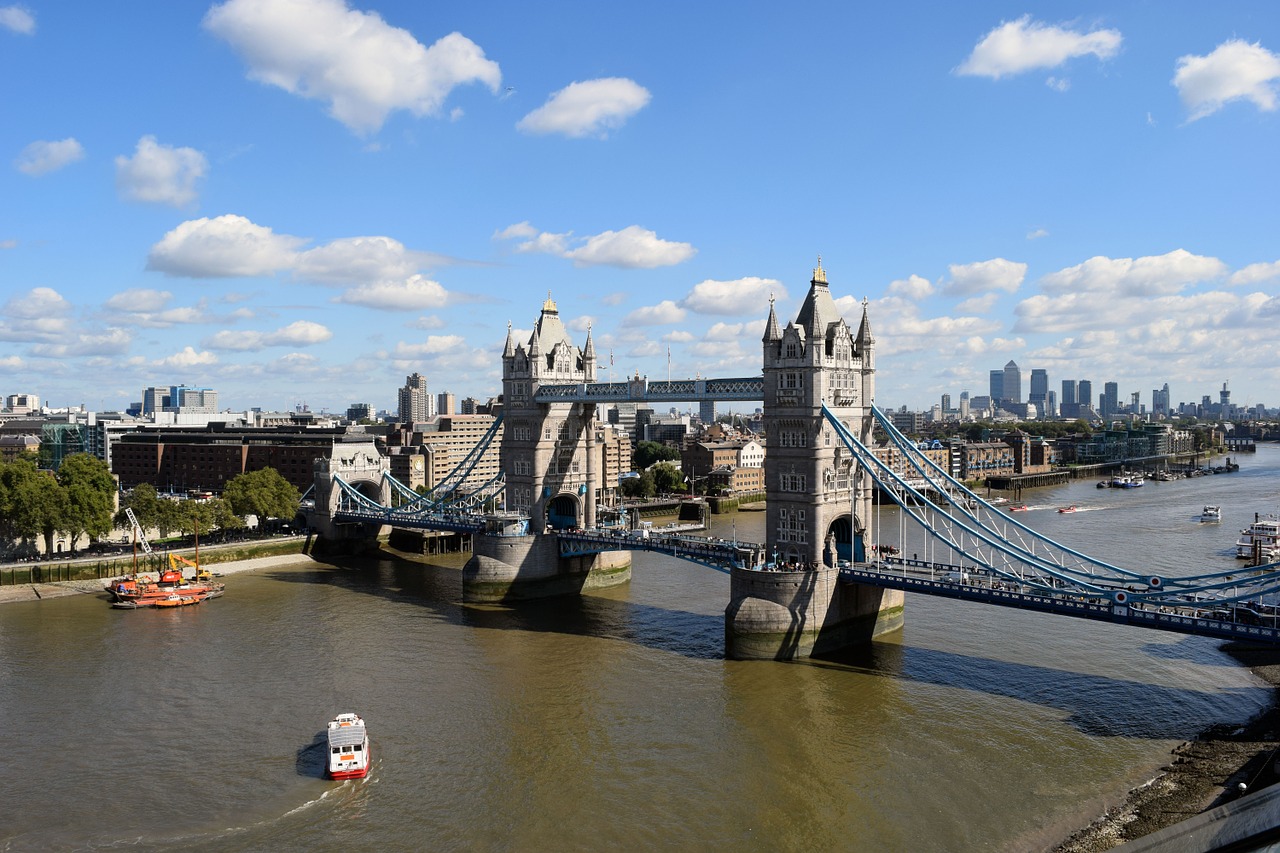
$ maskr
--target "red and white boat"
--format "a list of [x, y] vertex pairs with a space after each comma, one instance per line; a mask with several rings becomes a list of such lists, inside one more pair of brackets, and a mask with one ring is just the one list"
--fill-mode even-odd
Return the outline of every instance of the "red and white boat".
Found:
[[359, 716], [353, 713], [341, 713], [327, 724], [328, 751], [326, 774], [329, 778], [337, 780], [362, 778], [367, 775], [371, 760], [369, 740], [364, 722]]
[[1075, 504], [1067, 506], [1058, 508], [1057, 511], [1059, 513], [1073, 513], [1077, 511], [1077, 508]]

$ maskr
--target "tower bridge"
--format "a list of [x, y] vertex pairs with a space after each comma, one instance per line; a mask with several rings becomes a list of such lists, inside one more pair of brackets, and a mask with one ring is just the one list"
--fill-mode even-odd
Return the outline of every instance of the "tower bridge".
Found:
[[[638, 375], [621, 382], [600, 382], [590, 329], [581, 348], [574, 344], [549, 296], [527, 341], [516, 341], [509, 325], [502, 356], [503, 409], [491, 432], [447, 479], [423, 496], [394, 481], [374, 446], [346, 445], [316, 466], [316, 526], [325, 536], [372, 535], [385, 526], [466, 531], [473, 535], [473, 555], [462, 572], [465, 600], [500, 602], [568, 594], [629, 582], [633, 550], [665, 553], [725, 571], [731, 579], [726, 616], [726, 654], [741, 658], [797, 658], [872, 639], [903, 625], [905, 591], [1197, 634], [1280, 644], [1280, 564], [1261, 567], [1243, 578], [1239, 570], [1162, 578], [1116, 567], [1059, 545], [993, 507], [937, 466], [875, 408], [875, 345], [865, 300], [856, 332], [839, 313], [820, 262], [796, 318], [782, 325], [770, 300], [762, 343], [761, 376], [657, 382]], [[694, 536], [687, 530], [651, 531], [626, 528], [619, 508], [604, 505], [614, 492], [602, 482], [602, 449], [597, 438], [597, 406], [624, 402], [698, 402], [706, 400], [762, 401], [765, 435], [766, 543], [747, 543]], [[935, 544], [929, 561], [887, 558], [870, 544], [886, 540], [872, 513], [873, 489], [892, 500]], [[499, 441], [502, 475], [478, 487], [462, 488], [473, 466], [493, 441]], [[872, 451], [873, 429], [889, 437], [909, 470], [894, 470]]]

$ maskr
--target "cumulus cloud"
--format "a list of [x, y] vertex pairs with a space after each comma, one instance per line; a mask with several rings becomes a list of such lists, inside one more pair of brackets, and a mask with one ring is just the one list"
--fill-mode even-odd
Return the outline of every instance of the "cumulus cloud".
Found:
[[887, 289], [887, 294], [891, 296], [898, 296], [917, 301], [932, 296], [935, 292], [935, 287], [930, 281], [918, 275], [913, 274], [906, 279], [892, 281]]
[[217, 356], [209, 352], [196, 352], [192, 346], [187, 346], [183, 350], [154, 362], [154, 366], [174, 368], [187, 368], [201, 366], [209, 366], [217, 363]]
[[71, 311], [71, 304], [57, 291], [47, 287], [36, 287], [24, 294], [12, 296], [0, 310], [0, 314], [17, 319], [35, 319], [67, 316]]
[[687, 315], [686, 311], [671, 300], [663, 300], [657, 305], [638, 308], [628, 314], [623, 321], [623, 325], [648, 326], [676, 323], [683, 321]]
[[449, 354], [459, 351], [472, 352], [471, 348], [462, 336], [454, 335], [427, 336], [426, 342], [414, 343], [398, 342], [391, 355], [398, 360], [414, 360], [427, 359]]
[[257, 225], [242, 216], [228, 214], [211, 219], [203, 218], [183, 222], [164, 236], [151, 250], [147, 262], [147, 269], [173, 276], [204, 278], [270, 275], [293, 266], [298, 248], [305, 242], [302, 238], [274, 234], [270, 228]]
[[39, 357], [60, 359], [89, 356], [118, 355], [127, 351], [133, 336], [130, 331], [120, 328], [109, 328], [99, 333], [83, 333], [70, 336], [60, 336], [59, 341], [36, 344], [31, 347], [31, 354]]
[[1136, 258], [1110, 258], [1098, 256], [1077, 265], [1044, 276], [1041, 282], [1042, 289], [1047, 293], [1097, 293], [1110, 296], [1121, 295], [1139, 297], [1174, 293], [1183, 289], [1186, 285], [1222, 277], [1227, 271], [1226, 265], [1216, 258], [1195, 255], [1181, 248], [1164, 255]]
[[375, 282], [351, 288], [332, 300], [339, 303], [352, 304], [382, 310], [418, 310], [440, 308], [449, 302], [449, 293], [442, 285], [421, 275], [415, 275], [404, 281]]
[[1026, 15], [1016, 20], [1003, 23], [985, 35], [977, 44], [970, 55], [956, 70], [956, 74], [988, 77], [996, 79], [1033, 70], [1057, 67], [1073, 58], [1091, 54], [1102, 60], [1109, 59], [1119, 51], [1123, 36], [1116, 30], [1095, 30], [1087, 33], [1034, 21]]
[[700, 314], [737, 315], [758, 313], [770, 297], [786, 299], [786, 288], [778, 280], [755, 277], [745, 277], [735, 280], [721, 281], [708, 279], [697, 284], [679, 304], [683, 308]]
[[416, 116], [436, 116], [455, 87], [478, 81], [496, 93], [501, 83], [501, 69], [473, 42], [455, 31], [426, 48], [410, 32], [387, 24], [377, 13], [354, 10], [343, 0], [229, 0], [211, 8], [202, 22], [207, 30], [230, 44], [248, 65], [248, 77], [299, 96], [327, 103], [330, 115], [361, 136], [380, 130], [391, 111], [405, 110]]
[[662, 240], [652, 231], [633, 225], [618, 231], [606, 231], [589, 238], [584, 246], [564, 253], [564, 257], [569, 258], [579, 267], [605, 265], [629, 268], [653, 268], [678, 264], [692, 257], [696, 252], [691, 244]]
[[651, 96], [648, 90], [628, 78], [603, 78], [573, 83], [552, 94], [544, 104], [517, 122], [517, 129], [530, 134], [560, 134], [570, 137], [598, 136], [604, 138], [608, 131], [619, 127], [629, 118], [649, 103]]
[[1018, 290], [1026, 274], [1027, 264], [999, 258], [967, 264], [953, 264], [948, 267], [953, 280], [943, 288], [948, 296], [964, 296], [999, 290], [1012, 293]]
[[22, 35], [33, 35], [36, 29], [35, 19], [30, 11], [21, 6], [13, 5], [0, 7], [0, 27]]
[[607, 231], [586, 238], [573, 238], [572, 232], [558, 233], [540, 232], [526, 221], [495, 232], [494, 239], [517, 239], [516, 252], [545, 253], [572, 260], [577, 267], [605, 265], [627, 268], [653, 268], [678, 264], [692, 257], [697, 252], [691, 244], [662, 240], [654, 232], [633, 224], [619, 231]]
[[1280, 261], [1269, 263], [1265, 262], [1248, 265], [1230, 276], [1228, 283], [1232, 285], [1250, 285], [1260, 282], [1280, 278]]
[[434, 260], [436, 256], [408, 250], [400, 242], [386, 236], [340, 238], [323, 246], [300, 253], [294, 266], [294, 274], [300, 278], [327, 284], [356, 284], [395, 279], [406, 279], [416, 274], [421, 267]]
[[1172, 82], [1189, 114], [1189, 120], [1194, 121], [1214, 113], [1231, 101], [1246, 99], [1265, 112], [1276, 109], [1277, 84], [1280, 79], [1280, 56], [1256, 44], [1250, 44], [1238, 38], [1223, 43], [1206, 56], [1187, 55], [1179, 58]]
[[[217, 316], [208, 310], [207, 301], [202, 299], [196, 306], [168, 307], [173, 295], [169, 292], [135, 287], [114, 295], [104, 302], [104, 308], [112, 322], [150, 328], [168, 328], [176, 325], [220, 322], [228, 318]], [[243, 308], [230, 316], [235, 318], [245, 313]]]
[[153, 135], [139, 138], [133, 157], [119, 156], [115, 157], [117, 189], [120, 195], [128, 200], [182, 207], [195, 201], [197, 197], [196, 183], [205, 175], [208, 167], [207, 160], [201, 152], [188, 147], [176, 148], [158, 143]]
[[259, 351], [267, 347], [284, 346], [290, 347], [307, 346], [323, 343], [333, 338], [333, 333], [324, 325], [310, 321], [300, 320], [271, 332], [251, 331], [221, 331], [202, 342], [203, 346], [217, 350], [244, 351]]
[[22, 173], [35, 177], [55, 171], [84, 158], [84, 149], [76, 139], [70, 138], [57, 141], [36, 141], [27, 145], [14, 162], [15, 168]]

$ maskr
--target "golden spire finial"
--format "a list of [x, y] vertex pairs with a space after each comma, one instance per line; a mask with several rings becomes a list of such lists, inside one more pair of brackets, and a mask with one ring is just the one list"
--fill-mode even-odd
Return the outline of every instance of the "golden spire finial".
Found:
[[823, 269], [821, 256], [819, 253], [817, 261], [817, 266], [813, 273], [813, 283], [827, 283], [825, 272]]
[[552, 298], [550, 289], [549, 289], [546, 301], [544, 302], [543, 311], [545, 312], [549, 311], [554, 312], [558, 311], [557, 307]]

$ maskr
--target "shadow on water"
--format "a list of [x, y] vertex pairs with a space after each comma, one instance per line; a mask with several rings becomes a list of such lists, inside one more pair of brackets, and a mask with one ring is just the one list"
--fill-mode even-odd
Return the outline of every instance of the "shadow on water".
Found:
[[[908, 680], [1009, 698], [1061, 710], [1075, 729], [1092, 736], [1185, 740], [1196, 736], [1207, 720], [1219, 717], [1224, 701], [1264, 709], [1273, 695], [1269, 688], [1233, 688], [1223, 691], [1201, 691], [972, 656], [880, 641], [788, 664], [759, 661], [760, 666], [793, 665]], [[430, 609], [434, 615], [452, 624], [485, 630], [547, 633], [617, 640], [698, 660], [723, 660], [724, 624], [721, 615], [690, 613], [592, 595], [535, 600], [511, 605], [468, 605], [461, 602], [461, 573], [457, 568], [420, 562], [382, 551], [376, 557], [331, 564], [334, 569], [270, 574], [274, 579], [292, 583], [322, 583]], [[1205, 655], [1186, 645], [1197, 641], [1190, 637], [1173, 645], [1149, 644], [1144, 651], [1153, 656], [1205, 663]], [[1183, 713], [1152, 718], [1150, 707], [1179, 707]]]
[[[1274, 695], [1269, 687], [1232, 688], [1218, 691], [1204, 691], [1075, 672], [883, 642], [878, 642], [802, 662], [819, 668], [914, 681], [944, 687], [974, 691], [1058, 709], [1068, 714], [1067, 722], [1083, 734], [1101, 737], [1120, 737], [1171, 740], [1195, 738], [1209, 721], [1220, 718], [1224, 702], [1265, 709]], [[1151, 708], [1178, 708], [1178, 714], [1153, 714]]]
[[314, 737], [312, 742], [300, 748], [296, 754], [295, 765], [295, 771], [298, 776], [309, 778], [324, 779], [325, 775], [327, 744], [327, 735], [325, 731], [320, 731]]

